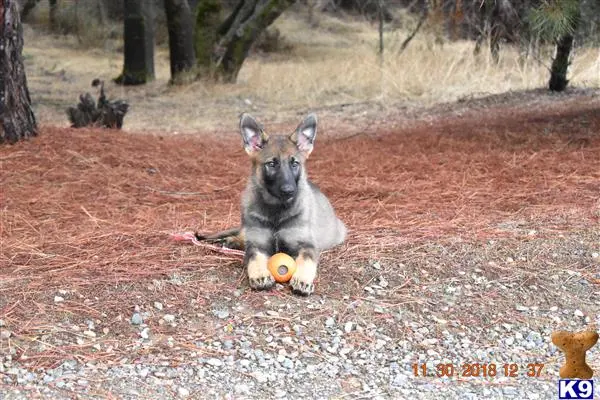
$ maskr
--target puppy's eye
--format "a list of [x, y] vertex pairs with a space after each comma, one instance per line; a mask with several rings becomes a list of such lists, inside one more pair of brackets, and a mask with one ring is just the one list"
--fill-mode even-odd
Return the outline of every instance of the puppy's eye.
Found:
[[298, 168], [300, 166], [300, 162], [296, 160], [292, 160], [291, 162], [291, 166], [294, 168]]
[[276, 166], [276, 165], [275, 161], [268, 161], [265, 165], [270, 168], [275, 168]]

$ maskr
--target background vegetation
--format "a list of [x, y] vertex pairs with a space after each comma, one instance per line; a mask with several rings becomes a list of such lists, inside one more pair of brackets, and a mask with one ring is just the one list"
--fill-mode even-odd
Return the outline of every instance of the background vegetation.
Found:
[[[224, 111], [234, 115], [245, 110], [258, 110], [276, 121], [300, 109], [329, 108], [366, 105], [385, 110], [400, 107], [423, 106], [498, 93], [547, 87], [558, 41], [566, 32], [574, 35], [573, 49], [566, 59], [571, 63], [566, 76], [573, 87], [600, 87], [599, 18], [596, 1], [571, 1], [571, 8], [566, 11], [550, 1], [384, 1], [382, 43], [378, 31], [379, 1], [297, 1], [260, 34], [232, 85], [193, 70], [182, 85], [173, 85], [169, 59], [169, 40], [163, 1], [153, 2], [155, 81], [140, 87], [107, 87], [112, 96], [128, 99], [133, 105], [125, 126], [140, 129], [163, 128], [181, 131], [218, 126]], [[118, 76], [123, 69], [123, 11], [118, 0], [58, 1], [52, 18], [49, 2], [42, 0], [26, 14], [27, 30], [24, 50], [34, 104], [42, 122], [65, 123], [61, 109], [74, 102], [74, 94], [87, 90], [92, 79], [99, 77], [107, 81]], [[229, 15], [237, 2], [223, 0], [221, 16]], [[573, 9], [580, 11], [576, 26], [567, 11]], [[189, 5], [194, 11], [202, 1], [190, 1]]]

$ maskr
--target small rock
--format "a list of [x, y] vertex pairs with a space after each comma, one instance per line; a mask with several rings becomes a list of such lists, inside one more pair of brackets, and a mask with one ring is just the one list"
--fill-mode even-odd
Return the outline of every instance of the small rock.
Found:
[[225, 310], [213, 310], [212, 312], [217, 318], [221, 319], [225, 319], [229, 317], [229, 311]]
[[234, 390], [236, 394], [248, 394], [250, 391], [248, 385], [241, 383], [234, 385]]
[[438, 341], [438, 339], [434, 338], [427, 338], [429, 339], [424, 339], [421, 343], [421, 345], [426, 346], [430, 346], [435, 345]]
[[259, 371], [257, 371], [252, 374], [258, 383], [266, 383], [268, 380], [268, 376], [263, 373]]
[[180, 397], [186, 397], [190, 395], [190, 391], [187, 389], [183, 387], [179, 387], [178, 390], [177, 390]]
[[140, 336], [144, 339], [149, 339], [149, 328], [147, 327], [140, 332]]
[[328, 327], [333, 327], [335, 324], [335, 319], [332, 317], [328, 317], [326, 320], [325, 325]]
[[55, 296], [54, 298], [54, 302], [57, 303], [64, 302], [65, 299], [63, 297], [59, 296]]
[[3, 319], [0, 319], [0, 327], [4, 327], [5, 325], [5, 323]]
[[346, 322], [344, 326], [344, 330], [346, 333], [350, 333], [352, 330], [353, 326], [353, 322]]
[[159, 310], [162, 310], [163, 308], [163, 304], [161, 302], [155, 301], [154, 303], [154, 307]]
[[223, 365], [223, 362], [220, 360], [215, 358], [211, 358], [206, 361], [207, 363], [208, 364], [215, 367], [219, 367]]
[[168, 323], [171, 323], [175, 321], [175, 316], [171, 314], [166, 314], [163, 316], [163, 320]]
[[293, 339], [290, 337], [288, 336], [286, 336], [282, 338], [281, 341], [283, 344], [292, 345], [293, 345]]
[[286, 396], [287, 394], [287, 392], [281, 389], [276, 389], [274, 394], [276, 398], [282, 398]]
[[456, 288], [452, 286], [448, 286], [445, 290], [446, 295], [447, 294], [451, 294], [457, 291], [457, 288]]
[[574, 315], [577, 317], [584, 317], [584, 313], [580, 310], [578, 309], [574, 311]]
[[87, 330], [83, 332], [84, 335], [89, 337], [94, 338], [96, 337], [96, 333], [90, 330]]
[[141, 314], [137, 312], [133, 314], [131, 318], [131, 324], [134, 325], [141, 325], [143, 322], [143, 318]]
[[9, 339], [11, 336], [11, 332], [8, 330], [4, 330], [0, 331], [0, 339]]
[[513, 337], [509, 337], [505, 339], [505, 344], [508, 346], [512, 346], [514, 344], [515, 338]]
[[240, 366], [244, 367], [248, 367], [250, 364], [250, 360], [244, 359], [243, 359], [239, 361]]
[[524, 312], [529, 310], [529, 307], [528, 307], [521, 305], [516, 305], [515, 309], [518, 311]]

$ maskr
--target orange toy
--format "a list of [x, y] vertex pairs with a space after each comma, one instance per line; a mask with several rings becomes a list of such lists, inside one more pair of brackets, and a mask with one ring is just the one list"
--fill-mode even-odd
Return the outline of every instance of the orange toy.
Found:
[[292, 257], [285, 253], [275, 253], [268, 261], [268, 268], [274, 278], [276, 282], [282, 283], [287, 282], [290, 280], [296, 269], [296, 265], [295, 261]]

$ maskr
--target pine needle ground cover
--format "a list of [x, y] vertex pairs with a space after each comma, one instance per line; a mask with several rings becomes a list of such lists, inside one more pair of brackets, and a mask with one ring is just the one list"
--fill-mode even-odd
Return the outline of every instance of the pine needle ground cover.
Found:
[[[334, 315], [340, 325], [352, 320], [350, 327], [376, 325], [396, 342], [416, 335], [409, 321], [420, 320], [431, 313], [451, 331], [456, 324], [486, 327], [508, 323], [547, 326], [549, 319], [536, 313], [555, 304], [580, 311], [552, 325], [575, 330], [595, 323], [599, 307], [600, 106], [593, 96], [580, 101], [556, 102], [545, 107], [487, 107], [464, 113], [447, 112], [430, 119], [403, 124], [384, 123], [367, 126], [351, 135], [331, 121], [320, 133], [308, 166], [310, 176], [324, 190], [351, 232], [345, 245], [323, 254], [314, 297], [294, 297], [285, 285], [268, 292], [249, 291], [240, 256], [171, 240], [171, 233], [190, 231], [209, 232], [237, 225], [239, 218], [239, 199], [250, 167], [235, 129], [222, 134], [152, 135], [103, 130], [42, 127], [38, 138], [0, 149], [0, 317], [11, 335], [0, 340], [0, 352], [31, 370], [54, 367], [69, 359], [103, 366], [156, 357], [169, 363], [185, 364], [187, 360], [215, 353], [196, 344], [198, 340], [227, 340], [249, 326], [294, 336], [293, 326], [302, 323], [306, 333], [319, 334], [327, 317]], [[350, 331], [347, 340], [357, 346], [367, 346], [373, 339], [360, 330]], [[150, 337], [130, 320], [136, 311], [142, 312]], [[469, 288], [458, 297], [448, 288]]]

